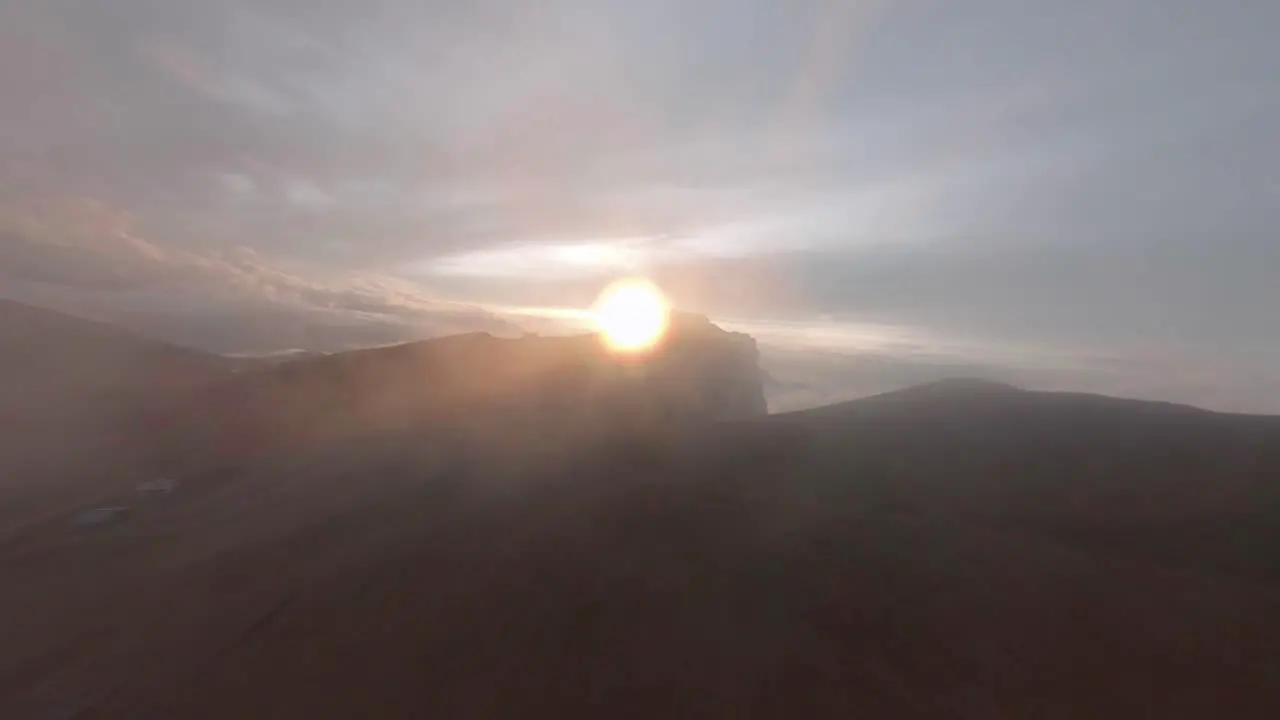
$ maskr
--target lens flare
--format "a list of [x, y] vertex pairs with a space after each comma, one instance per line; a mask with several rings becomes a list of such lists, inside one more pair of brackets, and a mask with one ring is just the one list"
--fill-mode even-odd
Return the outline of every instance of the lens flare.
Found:
[[654, 346], [665, 334], [668, 324], [669, 306], [661, 290], [650, 281], [638, 279], [629, 279], [614, 283], [602, 292], [594, 306], [595, 326], [604, 345], [615, 353], [635, 353], [644, 351]]

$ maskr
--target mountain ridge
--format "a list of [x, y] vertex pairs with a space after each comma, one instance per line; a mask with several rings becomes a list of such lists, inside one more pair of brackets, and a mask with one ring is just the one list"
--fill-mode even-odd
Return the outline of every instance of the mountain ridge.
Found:
[[[95, 462], [86, 478], [99, 484], [71, 489], [38, 518], [0, 533], [0, 717], [131, 718], [378, 716], [383, 717], [872, 717], [1276, 717], [1280, 710], [1274, 650], [1280, 643], [1280, 418], [1232, 415], [1140, 401], [1022, 390], [985, 381], [951, 380], [809, 411], [621, 423], [617, 417], [573, 414], [577, 368], [557, 378], [562, 349], [589, 366], [601, 358], [576, 352], [591, 338], [514, 341], [470, 335], [347, 357], [331, 356], [224, 376], [187, 409], [267, 437], [313, 415], [308, 404], [276, 429], [209, 409], [234, 386], [251, 398], [309, 398], [341, 419], [355, 412], [359, 433], [297, 425], [300, 440], [264, 451], [196, 454], [158, 497], [136, 489], [142, 477]], [[470, 380], [424, 418], [396, 410], [451, 372]], [[74, 509], [114, 510], [84, 526]], [[151, 430], [144, 437], [161, 445], [183, 439]], [[210, 438], [171, 449], [194, 454]], [[606, 363], [625, 377], [638, 367]]]

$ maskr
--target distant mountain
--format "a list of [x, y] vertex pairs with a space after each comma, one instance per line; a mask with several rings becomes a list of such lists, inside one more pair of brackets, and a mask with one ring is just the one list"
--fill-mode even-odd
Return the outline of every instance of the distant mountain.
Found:
[[8, 493], [0, 505], [0, 530], [8, 517], [37, 508], [84, 480], [88, 487], [109, 487], [112, 476], [131, 477], [145, 451], [141, 443], [150, 442], [151, 420], [173, 400], [228, 375], [230, 366], [225, 359], [141, 337], [116, 327], [10, 301], [0, 299], [0, 428], [0, 491]]
[[62, 435], [111, 429], [148, 408], [162, 404], [174, 395], [200, 387], [228, 374], [231, 366], [227, 359], [147, 339], [116, 327], [10, 301], [0, 301], [0, 424], [27, 434], [50, 432]]
[[14, 392], [33, 385], [43, 388], [64, 387], [68, 394], [147, 385], [161, 388], [203, 380], [226, 369], [228, 364], [224, 358], [149, 339], [114, 326], [16, 302], [0, 299], [0, 335], [5, 341], [0, 347], [0, 382], [5, 391]]
[[236, 458], [317, 444], [381, 431], [436, 428], [453, 435], [466, 426], [552, 429], [556, 432], [632, 432], [641, 426], [664, 431], [688, 422], [762, 416], [767, 412], [756, 344], [749, 336], [724, 331], [700, 316], [678, 314], [662, 344], [643, 356], [622, 359], [607, 352], [593, 335], [504, 338], [478, 333], [245, 367], [234, 376], [189, 399], [172, 429], [197, 431], [174, 443], [184, 458]]
[[1075, 393], [1030, 392], [991, 382], [955, 380], [929, 384], [829, 407], [771, 417], [767, 423], [743, 431], [772, 439], [772, 452], [882, 476], [894, 501], [931, 513], [969, 516], [1106, 547], [1140, 546], [1152, 552], [1204, 559], [1211, 566], [1280, 581], [1280, 417], [1222, 414], [1186, 406]]
[[494, 413], [453, 414], [526, 386], [516, 356], [534, 369], [582, 340], [510, 345], [482, 336], [463, 336], [421, 345], [302, 362], [283, 398], [315, 394], [317, 413], [348, 392], [343, 410], [396, 418], [387, 406], [364, 408], [349, 398], [414, 399], [419, 377], [456, 378], [434, 425], [392, 424], [234, 466], [211, 466], [184, 476], [171, 498], [137, 508], [109, 527], [85, 532], [52, 522], [0, 541], [0, 717], [46, 717], [54, 710], [103, 718], [236, 717], [692, 717], [705, 718], [1280, 717], [1280, 420], [1083, 395], [1038, 393], [977, 381], [948, 381], [802, 413], [679, 424], [675, 433], [593, 434], [564, 414], [525, 414], [502, 402]]
[[[0, 353], [0, 416], [19, 429], [0, 448], [0, 468], [12, 483], [47, 489], [87, 475], [139, 475], [188, 471], [212, 464], [238, 463], [259, 455], [289, 451], [387, 430], [434, 427], [447, 435], [467, 425], [552, 427], [608, 433], [673, 422], [759, 415], [767, 413], [754, 341], [744, 335], [723, 331], [701, 317], [677, 313], [666, 341], [647, 355], [623, 361], [606, 353], [593, 336], [500, 338], [481, 333], [333, 354], [299, 351], [271, 358], [225, 358], [150, 340], [106, 324], [7, 301], [0, 305], [0, 333], [7, 339]], [[89, 481], [85, 491], [110, 485]], [[127, 467], [133, 470], [105, 472], [106, 467]]]

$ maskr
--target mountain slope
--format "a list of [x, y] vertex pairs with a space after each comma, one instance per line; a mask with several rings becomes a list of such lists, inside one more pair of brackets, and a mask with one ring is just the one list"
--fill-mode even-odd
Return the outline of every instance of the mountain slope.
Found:
[[659, 424], [761, 416], [767, 413], [755, 342], [745, 335], [723, 331], [702, 317], [680, 315], [663, 343], [644, 358], [621, 359], [605, 351], [593, 335], [508, 339], [475, 333], [303, 359], [237, 375], [188, 400], [171, 426], [195, 431], [171, 442], [185, 460], [199, 458], [198, 463], [233, 460], [308, 447], [389, 430], [505, 425], [512, 431], [549, 424], [561, 428], [610, 430], [625, 422]]
[[143, 463], [141, 442], [149, 442], [155, 413], [178, 397], [227, 375], [230, 368], [224, 359], [143, 338], [112, 326], [0, 299], [0, 429], [0, 489], [6, 494], [0, 506], [0, 535], [12, 524], [81, 501], [117, 483], [136, 482], [137, 468]]
[[785, 435], [788, 454], [816, 463], [871, 465], [890, 478], [897, 500], [927, 511], [975, 517], [1103, 547], [1139, 547], [1184, 558], [1200, 557], [1210, 564], [1280, 581], [1280, 417], [1216, 414], [1191, 407], [1082, 394], [1024, 392], [1012, 388], [950, 382], [927, 385], [830, 408], [772, 418], [771, 436]]
[[[91, 717], [632, 717], [1274, 717], [1280, 706], [1275, 648], [1280, 646], [1280, 580], [1271, 564], [1279, 547], [1218, 542], [1238, 513], [1269, 512], [1280, 473], [1280, 421], [1140, 403], [946, 384], [873, 398], [831, 410], [708, 426], [678, 436], [596, 441], [543, 428], [540, 439], [480, 428], [462, 442], [412, 429], [347, 440], [245, 467], [194, 474], [171, 500], [75, 541], [54, 524], [0, 546], [0, 604], [0, 714], [12, 718], [60, 707]], [[1202, 536], [1187, 535], [1184, 523], [1205, 523]]]
[[222, 358], [148, 339], [109, 325], [15, 302], [0, 299], [0, 335], [5, 341], [0, 347], [0, 412], [19, 407], [24, 413], [43, 409], [57, 410], [60, 404], [87, 397], [116, 396], [130, 392], [166, 392], [179, 385], [204, 381], [228, 368], [228, 363]]

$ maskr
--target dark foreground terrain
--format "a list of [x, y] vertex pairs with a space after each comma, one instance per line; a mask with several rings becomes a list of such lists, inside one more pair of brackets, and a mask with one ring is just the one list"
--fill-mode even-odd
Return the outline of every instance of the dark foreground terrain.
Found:
[[760, 718], [1280, 718], [1280, 419], [1216, 414], [1183, 407], [1034, 392], [975, 382], [945, 382], [804, 413], [692, 426], [533, 422], [522, 414], [472, 415], [450, 426], [383, 428], [187, 470], [170, 492], [147, 494], [127, 485], [94, 503], [129, 508], [104, 522], [76, 523], [73, 514], [32, 516], [0, 536], [0, 718], [623, 717]]

